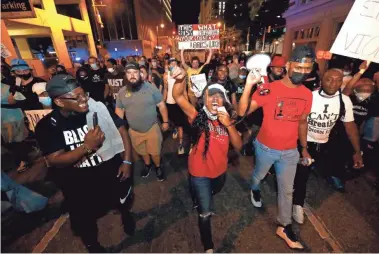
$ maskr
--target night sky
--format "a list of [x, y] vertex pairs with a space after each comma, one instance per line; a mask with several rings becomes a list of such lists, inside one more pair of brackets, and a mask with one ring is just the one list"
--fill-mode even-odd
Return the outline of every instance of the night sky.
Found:
[[200, 0], [172, 0], [171, 5], [172, 5], [172, 9], [173, 21], [177, 24], [175, 25], [186, 24], [197, 24], [198, 22], [198, 18], [200, 10]]

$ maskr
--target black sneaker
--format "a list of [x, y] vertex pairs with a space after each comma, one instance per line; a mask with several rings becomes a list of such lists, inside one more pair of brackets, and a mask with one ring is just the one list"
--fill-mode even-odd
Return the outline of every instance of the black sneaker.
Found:
[[141, 177], [143, 178], [147, 178], [149, 175], [151, 171], [152, 167], [152, 165], [146, 165], [146, 163], [144, 169], [141, 170]]
[[262, 202], [261, 195], [259, 190], [253, 191], [255, 190], [251, 190], [251, 201], [254, 206], [254, 207], [261, 208], [262, 206]]
[[164, 181], [164, 172], [162, 168], [161, 169], [161, 165], [160, 167], [156, 167], [156, 176], [159, 182], [160, 181]]
[[135, 234], [136, 224], [136, 222], [133, 216], [130, 212], [126, 213], [121, 215], [123, 226], [124, 231], [127, 235], [132, 236]]
[[300, 250], [304, 249], [304, 246], [299, 242], [297, 237], [295, 233], [293, 232], [291, 223], [288, 225], [284, 227], [282, 226], [278, 226], [276, 233], [279, 237], [286, 241], [287, 245], [292, 249], [300, 249]]

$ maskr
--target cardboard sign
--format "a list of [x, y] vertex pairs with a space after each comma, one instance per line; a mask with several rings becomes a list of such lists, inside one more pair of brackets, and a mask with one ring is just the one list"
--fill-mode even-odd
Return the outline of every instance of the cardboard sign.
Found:
[[196, 97], [200, 97], [203, 91], [207, 84], [206, 76], [203, 72], [202, 74], [194, 75], [193, 75], [190, 77], [192, 84], [191, 90], [193, 91]]
[[216, 24], [195, 24], [191, 25], [178, 25], [178, 35], [179, 35], [178, 39], [179, 49], [219, 49], [220, 47], [219, 34], [219, 30]]
[[1, 18], [4, 19], [10, 19], [29, 18], [34, 18], [36, 17], [33, 6], [32, 1], [33, 0], [2, 0], [1, 3]]
[[379, 1], [365, 0], [356, 0], [345, 21], [342, 28], [337, 37], [331, 49], [332, 53], [354, 58], [371, 61], [379, 63]]
[[12, 55], [8, 49], [2, 44], [1, 45], [1, 57], [6, 58], [12, 56]]
[[33, 131], [33, 133], [37, 124], [45, 115], [49, 114], [52, 110], [51, 109], [47, 109], [45, 110], [32, 110], [24, 111], [25, 115], [27, 116], [29, 124], [29, 130]]

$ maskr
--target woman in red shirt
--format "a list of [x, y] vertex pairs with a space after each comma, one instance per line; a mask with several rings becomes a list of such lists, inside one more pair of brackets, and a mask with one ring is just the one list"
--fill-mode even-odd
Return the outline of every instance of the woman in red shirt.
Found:
[[202, 243], [206, 252], [212, 253], [214, 247], [212, 239], [210, 218], [212, 214], [211, 209], [211, 204], [212, 196], [220, 191], [224, 185], [228, 160], [228, 156], [229, 142], [235, 149], [240, 150], [242, 146], [241, 138], [234, 125], [232, 119], [236, 114], [226, 94], [225, 88], [219, 84], [215, 84], [209, 85], [204, 89], [202, 98], [204, 103], [199, 111], [184, 97], [185, 81], [185, 71], [179, 68], [177, 68], [172, 75], [176, 80], [173, 90], [173, 96], [176, 102], [188, 117], [191, 125], [193, 135], [191, 139], [192, 148], [190, 152], [188, 161], [189, 165], [189, 180], [194, 201], [198, 205], [197, 209], [199, 214], [199, 226]]

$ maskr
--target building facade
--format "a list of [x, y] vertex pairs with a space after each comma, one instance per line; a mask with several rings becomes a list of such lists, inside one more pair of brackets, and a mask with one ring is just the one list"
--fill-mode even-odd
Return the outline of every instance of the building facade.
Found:
[[[329, 51], [349, 12], [354, 2], [353, 0], [290, 0], [289, 9], [282, 15], [286, 20], [286, 31], [283, 48], [283, 55], [288, 58], [294, 46], [306, 44], [314, 48], [316, 53], [319, 51]], [[326, 60], [318, 60], [321, 72], [325, 71], [326, 65]]]
[[[34, 0], [33, 4], [36, 18], [6, 19], [1, 19], [1, 43], [8, 48], [12, 55], [5, 60], [9, 61], [14, 58], [22, 58], [28, 62], [33, 68], [36, 75], [43, 76], [45, 71], [41, 59], [36, 58], [30, 46], [30, 38], [51, 38], [52, 45], [54, 49], [54, 53], [51, 57], [57, 57], [60, 62], [64, 64], [66, 68], [72, 68], [72, 56], [69, 52], [69, 48], [67, 44], [68, 38], [80, 37], [87, 44], [88, 54], [96, 55], [96, 49], [93, 37], [85, 0]], [[76, 13], [66, 14], [65, 11], [69, 7], [74, 7]]]

